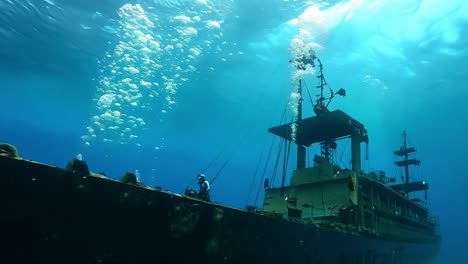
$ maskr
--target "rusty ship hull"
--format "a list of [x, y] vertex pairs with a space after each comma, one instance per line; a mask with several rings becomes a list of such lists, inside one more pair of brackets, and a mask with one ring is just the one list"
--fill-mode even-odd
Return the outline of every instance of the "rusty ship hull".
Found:
[[3, 230], [0, 263], [184, 263], [193, 261], [199, 263], [390, 263], [430, 263], [438, 248], [438, 241], [401, 241], [367, 236], [356, 233], [351, 233], [257, 212], [233, 208], [170, 192], [123, 183], [115, 180], [87, 175], [27, 160], [0, 156], [0, 182], [3, 208], [1, 219]]

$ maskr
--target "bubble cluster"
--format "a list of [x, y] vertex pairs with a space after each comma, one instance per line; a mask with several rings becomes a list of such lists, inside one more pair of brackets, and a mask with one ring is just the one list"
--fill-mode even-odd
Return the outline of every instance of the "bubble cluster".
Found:
[[[114, 48], [102, 59], [98, 63], [100, 70], [96, 90], [96, 110], [82, 138], [86, 145], [90, 145], [94, 142], [115, 142], [121, 144], [133, 144], [141, 147], [143, 131], [159, 126], [166, 121], [166, 115], [177, 103], [177, 93], [179, 88], [190, 79], [190, 74], [197, 72], [197, 63], [202, 55], [211, 51], [212, 46], [222, 37], [222, 20], [217, 21], [213, 20], [213, 14], [209, 12], [182, 14], [163, 19], [150, 7], [145, 8], [140, 5], [126, 4], [119, 9], [120, 22], [116, 32], [118, 40]], [[211, 8], [202, 1], [197, 1], [196, 5]], [[160, 150], [164, 143], [159, 143], [154, 149]], [[211, 14], [210, 20], [202, 18]]]
[[316, 24], [314, 15], [317, 13], [308, 11], [307, 10], [316, 10], [314, 9], [308, 9], [296, 19], [292, 22], [296, 25], [298, 32], [291, 40], [289, 44], [290, 64], [291, 68], [290, 79], [292, 88], [288, 104], [290, 112], [294, 117], [295, 121], [291, 125], [291, 138], [295, 142], [297, 129], [298, 107], [301, 99], [301, 95], [299, 90], [300, 80], [304, 78], [308, 75], [313, 75], [315, 72], [313, 65], [313, 61], [315, 60], [315, 49], [320, 47], [314, 40], [314, 34], [313, 34], [307, 30], [312, 24]]

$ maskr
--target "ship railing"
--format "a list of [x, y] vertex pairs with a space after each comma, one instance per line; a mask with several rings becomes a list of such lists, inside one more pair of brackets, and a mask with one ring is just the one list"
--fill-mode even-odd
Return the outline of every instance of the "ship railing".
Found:
[[374, 181], [381, 182], [379, 183], [385, 184], [387, 180], [387, 178], [384, 171], [378, 170], [370, 169], [368, 173], [363, 173], [362, 171], [359, 175], [360, 177], [364, 177]]

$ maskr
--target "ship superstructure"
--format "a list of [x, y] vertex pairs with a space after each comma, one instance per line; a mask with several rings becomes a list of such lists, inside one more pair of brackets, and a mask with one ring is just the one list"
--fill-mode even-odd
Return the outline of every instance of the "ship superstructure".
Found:
[[[406, 133], [403, 146], [395, 154], [405, 158], [395, 164], [405, 168], [405, 183], [390, 185], [391, 181], [382, 170], [366, 173], [361, 170], [361, 144], [369, 142], [368, 134], [364, 125], [341, 110], [328, 111], [328, 104], [336, 93], [332, 92], [326, 105], [323, 89], [326, 84], [321, 61], [317, 59], [320, 68], [318, 75], [320, 93], [314, 107], [315, 116], [302, 119], [302, 109], [298, 109], [297, 121], [271, 128], [269, 132], [297, 145], [297, 165], [288, 185], [284, 184], [284, 174], [281, 188], [266, 188], [263, 210], [271, 213], [280, 214], [286, 217], [317, 225], [355, 234], [406, 241], [437, 241], [440, 237], [436, 234], [437, 224], [419, 199], [408, 199], [409, 192], [426, 191], [429, 187], [425, 181], [409, 182], [408, 166], [419, 164], [419, 160], [407, 158], [415, 149], [406, 147]], [[336, 148], [338, 141], [351, 139], [351, 168], [343, 168], [332, 162], [331, 154]], [[313, 166], [306, 167], [306, 148], [314, 144], [320, 144], [320, 154], [313, 157]], [[345, 95], [344, 89], [340, 89], [336, 94]], [[302, 80], [299, 80], [299, 92], [302, 87]], [[298, 129], [293, 133], [294, 126]]]

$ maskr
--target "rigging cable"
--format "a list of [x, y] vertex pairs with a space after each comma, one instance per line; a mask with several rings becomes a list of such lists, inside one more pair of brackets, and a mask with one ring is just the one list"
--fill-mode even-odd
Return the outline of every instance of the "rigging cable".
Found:
[[[271, 182], [274, 182], [275, 177], [281, 151], [281, 149], [283, 142], [284, 139], [279, 142], [279, 150], [278, 155], [276, 160], [273, 175], [270, 183], [271, 185]], [[273, 138], [270, 148], [269, 153], [268, 159], [267, 159], [263, 173], [259, 188], [257, 194], [257, 198], [258, 196], [258, 192], [260, 191], [260, 187], [262, 184], [266, 171], [269, 159], [272, 149], [274, 141], [275, 138]], [[284, 108], [281, 119], [279, 123], [280, 125], [283, 124], [284, 118], [285, 118], [288, 105], [287, 103]]]
[[[264, 170], [263, 171], [262, 178], [259, 185], [254, 203], [255, 204], [257, 204], [258, 197], [260, 192], [260, 188], [261, 188], [264, 177], [265, 176], [269, 158], [271, 153], [272, 148], [270, 148], [270, 152], [268, 156], [267, 161], [265, 164]], [[275, 166], [274, 166], [272, 179], [270, 183], [271, 185], [271, 182], [274, 182], [275, 177], [277, 170], [279, 162], [281, 151], [279, 151], [275, 162]], [[283, 144], [285, 140], [283, 139], [279, 142], [280, 146], [279, 149], [281, 149]], [[272, 145], [273, 147], [273, 143], [272, 141]]]
[[[259, 185], [254, 203], [256, 206], [262, 183], [263, 183], [267, 168], [268, 164], [271, 154], [274, 143], [275, 138], [273, 138], [265, 164], [263, 171], [261, 180]], [[279, 159], [281, 151], [279, 151], [277, 157], [273, 171], [272, 175], [273, 173], [272, 179], [270, 183], [273, 182], [275, 177], [279, 161]], [[286, 114], [287, 106], [288, 105], [286, 105], [283, 112], [281, 120], [280, 119], [280, 124], [282, 124]], [[280, 139], [279, 146], [280, 144], [279, 148], [280, 150], [285, 139], [281, 140]]]
[[[241, 137], [239, 144], [237, 144], [231, 155], [231, 159], [232, 158], [244, 141], [246, 137], [247, 133], [243, 133], [245, 134]], [[220, 170], [219, 169], [215, 176], [210, 182], [211, 186], [217, 177], [223, 170], [227, 164], [230, 160], [230, 158], [228, 158], [223, 164]], [[225, 152], [226, 148], [224, 148], [217, 156], [214, 160], [211, 161], [207, 168], [204, 168], [206, 169], [202, 171], [202, 173], [206, 172], [214, 163], [214, 162], [218, 160], [221, 155], [221, 154]], [[197, 181], [198, 177], [197, 177], [186, 187], [185, 187], [184, 191]]]
[[[207, 170], [219, 159], [221, 155], [225, 152], [226, 148], [223, 148], [223, 150], [221, 150], [215, 158], [216, 159], [213, 159], [205, 169], [200, 172], [200, 174], [202, 174], [206, 173]], [[196, 182], [198, 178], [196, 178], [188, 184], [184, 189], [185, 190], [187, 189]]]
[[[227, 164], [235, 155], [236, 154], [247, 137], [247, 134], [250, 134], [246, 132], [247, 133], [244, 133], [240, 140], [241, 141], [237, 144], [229, 158], [226, 160], [220, 169], [213, 178], [210, 182], [211, 185], [213, 185], [213, 184], [216, 179], [221, 173], [224, 169]], [[252, 131], [253, 129], [249, 130]]]
[[284, 194], [284, 187], [287, 170], [287, 167], [289, 159], [291, 146], [292, 141], [288, 141], [290, 142], [286, 145], [285, 143], [285, 151], [283, 163], [283, 172], [282, 176], [281, 195], [282, 197]]
[[313, 109], [313, 102], [310, 92], [306, 83], [305, 80], [302, 80], [302, 81], [304, 84], [306, 88], [309, 98], [309, 99], [311, 103]]
[[[257, 174], [259, 169], [261, 160], [262, 158], [262, 154], [261, 154], [258, 160], [254, 175], [249, 191], [246, 202], [246, 207], [248, 204], [248, 202], [254, 185], [256, 177]], [[271, 147], [270, 149], [270, 153], [268, 154], [268, 158], [269, 158], [271, 151]], [[273, 145], [272, 143], [271, 145]]]
[[341, 163], [345, 169], [346, 167], [346, 166], [342, 160], [342, 158], [346, 149], [347, 149], [348, 143], [349, 145], [349, 140], [346, 140], [346, 144], [343, 149], [342, 148], [341, 154], [339, 158], [340, 165]]
[[196, 178], [193, 180], [192, 180], [190, 184], [185, 187], [183, 191], [187, 190], [191, 185], [195, 183], [196, 180], [197, 182], [198, 177]]
[[282, 139], [279, 144], [278, 149], [279, 150], [277, 155], [274, 168], [273, 168], [271, 184], [275, 182], [278, 169], [279, 165], [280, 158], [282, 153], [281, 149], [286, 140], [284, 139]]
[[226, 149], [225, 147], [223, 150], [219, 152], [219, 154], [215, 157], [217, 158], [213, 159], [205, 169], [201, 171], [201, 173], [205, 173], [220, 157], [224, 152]]
[[227, 159], [224, 163], [221, 168], [213, 178], [210, 182], [211, 185], [213, 185], [213, 184], [216, 179], [220, 174], [230, 160], [231, 159]]

